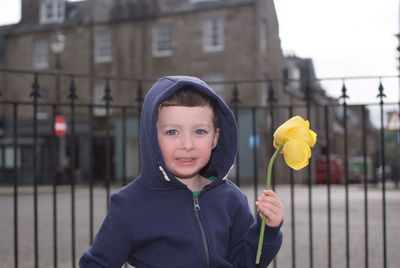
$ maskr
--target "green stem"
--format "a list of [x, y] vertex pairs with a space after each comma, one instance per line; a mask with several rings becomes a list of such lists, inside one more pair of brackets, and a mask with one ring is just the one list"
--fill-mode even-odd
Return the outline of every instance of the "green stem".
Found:
[[[256, 264], [259, 264], [260, 262], [261, 255], [265, 229], [266, 222], [266, 218], [264, 214], [262, 218], [261, 228], [259, 238], [257, 253], [256, 258]], [[266, 182], [266, 190], [270, 189], [271, 180], [272, 168], [275, 160], [281, 151], [283, 146], [282, 144], [274, 153], [269, 162], [267, 173]]]

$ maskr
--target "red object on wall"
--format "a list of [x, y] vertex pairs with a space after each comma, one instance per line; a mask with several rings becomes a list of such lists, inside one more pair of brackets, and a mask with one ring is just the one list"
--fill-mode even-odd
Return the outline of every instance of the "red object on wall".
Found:
[[55, 135], [59, 137], [65, 136], [67, 129], [67, 124], [65, 119], [64, 116], [58, 115], [55, 118], [55, 123], [54, 127], [55, 131]]

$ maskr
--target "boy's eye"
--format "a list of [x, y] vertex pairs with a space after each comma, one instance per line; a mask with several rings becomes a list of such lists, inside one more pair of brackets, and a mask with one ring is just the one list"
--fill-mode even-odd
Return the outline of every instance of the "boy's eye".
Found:
[[165, 133], [166, 135], [173, 136], [178, 134], [177, 130], [167, 130]]
[[198, 129], [194, 132], [198, 135], [208, 134], [207, 133], [207, 131], [203, 129]]

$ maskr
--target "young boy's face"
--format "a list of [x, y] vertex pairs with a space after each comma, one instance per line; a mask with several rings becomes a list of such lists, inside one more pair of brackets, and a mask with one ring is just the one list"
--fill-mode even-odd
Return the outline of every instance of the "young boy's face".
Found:
[[164, 161], [168, 170], [174, 174], [179, 179], [188, 179], [197, 178], [201, 169], [207, 164], [210, 158], [212, 150], [216, 147], [219, 135], [219, 129], [216, 129], [213, 122], [213, 109], [208, 105], [203, 106], [188, 107], [182, 106], [162, 106], [158, 112], [157, 129], [158, 141]]

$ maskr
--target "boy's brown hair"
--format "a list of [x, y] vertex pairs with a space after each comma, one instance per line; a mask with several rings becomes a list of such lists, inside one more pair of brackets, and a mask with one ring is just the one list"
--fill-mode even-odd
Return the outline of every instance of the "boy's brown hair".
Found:
[[208, 105], [212, 108], [213, 114], [213, 123], [215, 128], [218, 128], [218, 115], [217, 106], [212, 98], [192, 88], [192, 87], [187, 86], [183, 87], [173, 94], [160, 104], [159, 109], [163, 107], [172, 106], [183, 106], [187, 107], [204, 106]]

